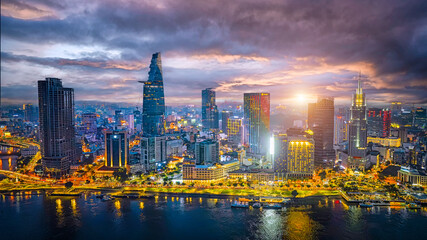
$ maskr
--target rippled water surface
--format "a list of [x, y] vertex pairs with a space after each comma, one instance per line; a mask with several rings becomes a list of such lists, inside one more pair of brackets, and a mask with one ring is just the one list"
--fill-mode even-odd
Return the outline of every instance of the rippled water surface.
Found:
[[427, 217], [427, 209], [417, 210], [409, 210], [403, 208], [378, 207], [371, 209], [361, 209], [355, 206], [349, 206], [335, 198], [317, 198], [301, 201], [296, 206], [290, 206], [283, 210], [230, 209], [231, 199], [168, 197], [162, 196], [157, 199], [137, 200], [122, 199], [103, 202], [89, 193], [79, 198], [71, 197], [57, 197], [40, 195], [6, 196], [0, 195], [0, 229], [1, 239], [130, 239], [421, 239], [426, 235]]

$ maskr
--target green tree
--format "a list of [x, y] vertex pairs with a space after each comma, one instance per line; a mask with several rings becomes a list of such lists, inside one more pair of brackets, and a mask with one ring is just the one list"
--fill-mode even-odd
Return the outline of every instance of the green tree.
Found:
[[291, 193], [294, 198], [296, 198], [297, 194], [298, 196], [298, 191], [297, 190], [293, 190]]
[[70, 182], [66, 182], [65, 185], [66, 188], [69, 189], [73, 187], [73, 183], [69, 181]]
[[114, 178], [122, 182], [126, 181], [128, 178], [128, 174], [127, 176], [126, 169], [124, 168], [117, 168], [119, 169], [114, 170], [113, 175]]

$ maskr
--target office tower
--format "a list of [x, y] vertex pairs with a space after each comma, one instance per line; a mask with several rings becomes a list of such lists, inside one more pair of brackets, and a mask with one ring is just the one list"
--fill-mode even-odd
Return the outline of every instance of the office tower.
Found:
[[309, 104], [309, 114], [308, 119], [309, 127], [313, 132], [313, 136], [315, 144], [314, 163], [316, 168], [320, 168], [333, 167], [335, 158], [335, 152], [333, 148], [334, 140], [334, 97], [319, 97], [316, 103]]
[[115, 113], [115, 125], [118, 126], [122, 126], [122, 121], [124, 121], [124, 116], [121, 110], [116, 110]]
[[359, 169], [364, 170], [365, 164], [367, 141], [367, 136], [366, 103], [366, 98], [361, 87], [360, 75], [359, 74], [358, 87], [355, 94], [354, 93], [352, 99], [351, 114], [351, 118], [349, 124], [349, 148], [348, 152], [349, 156], [348, 162], [349, 168], [354, 169]]
[[142, 117], [141, 112], [137, 109], [133, 112], [134, 116], [134, 125], [135, 129], [137, 132], [141, 132], [142, 130]]
[[313, 139], [307, 137], [303, 135], [298, 135], [290, 136], [284, 135], [275, 136], [275, 147], [274, 166], [274, 170], [275, 174], [278, 179], [312, 178], [314, 170], [314, 155], [315, 145]]
[[134, 127], [135, 119], [134, 121], [134, 116], [135, 115], [132, 114], [128, 115], [128, 121], [127, 119], [128, 126], [128, 130], [129, 134], [133, 135], [135, 130]]
[[70, 166], [76, 159], [75, 129], [74, 128], [74, 92], [72, 88], [64, 88], [60, 79], [56, 78], [45, 78], [47, 79], [38, 81], [39, 114], [40, 120], [40, 135], [41, 139], [40, 143], [42, 156], [42, 164], [45, 172], [49, 172], [53, 175], [58, 176], [68, 173]]
[[425, 127], [427, 123], [427, 120], [426, 109], [424, 108], [419, 107], [415, 109], [414, 113], [414, 117], [413, 126], [422, 128], [426, 128]]
[[95, 113], [83, 113], [82, 116], [82, 125], [84, 128], [84, 133], [87, 134], [93, 134], [97, 132], [97, 117]]
[[250, 153], [259, 154], [266, 154], [268, 149], [270, 136], [270, 93], [244, 93], [244, 141], [247, 146]]
[[307, 128], [312, 130], [314, 125], [314, 121], [315, 117], [314, 118], [316, 107], [316, 103], [308, 103], [307, 121]]
[[341, 107], [343, 108], [339, 108], [335, 116], [335, 123], [334, 132], [335, 130], [334, 139], [334, 144], [339, 144], [337, 145], [344, 143], [348, 141], [348, 124], [350, 117], [350, 113], [349, 108], [345, 107]]
[[35, 107], [31, 104], [24, 104], [23, 106], [24, 116], [24, 120], [28, 122], [32, 122], [34, 123], [38, 121], [38, 113], [36, 107]]
[[196, 164], [203, 164], [205, 165], [219, 162], [219, 143], [216, 141], [210, 139], [200, 142], [196, 142], [195, 147], [195, 154]]
[[149, 137], [141, 137], [141, 162], [144, 167], [146, 171], [157, 171], [158, 169], [166, 164], [167, 151], [166, 148], [166, 136], [151, 136]]
[[228, 134], [227, 129], [228, 124], [228, 120], [230, 117], [232, 113], [230, 111], [226, 111], [224, 109], [221, 113], [222, 125], [221, 123], [222, 127], [221, 126], [222, 130], [225, 134]]
[[212, 90], [212, 88], [208, 88], [204, 90], [202, 90], [202, 122], [203, 128], [207, 130], [214, 129], [218, 129], [219, 127], [218, 109], [217, 109], [215, 97], [215, 91]]
[[389, 137], [390, 135], [391, 119], [391, 111], [387, 109], [374, 108], [370, 108], [368, 111], [367, 120], [367, 135], [371, 137]]
[[105, 131], [105, 166], [112, 167], [126, 167], [128, 163], [129, 151], [128, 135], [126, 131]]
[[142, 114], [143, 124], [143, 136], [160, 136], [164, 134], [165, 130], [164, 124], [165, 106], [164, 95], [163, 80], [162, 71], [161, 56], [159, 52], [153, 54], [151, 61], [148, 80], [141, 83], [144, 83], [143, 94], [143, 110]]
[[392, 102], [391, 105], [391, 116], [393, 119], [400, 116], [402, 111], [402, 106], [401, 102]]
[[151, 61], [148, 80], [144, 82], [143, 96], [143, 107], [142, 116], [143, 132], [141, 142], [141, 162], [146, 171], [155, 171], [166, 162], [166, 140], [164, 136], [165, 130], [165, 106], [163, 82], [161, 56], [159, 52], [153, 54]]
[[243, 139], [243, 132], [242, 119], [236, 116], [232, 116], [234, 117], [229, 117], [227, 120], [227, 125], [226, 129], [228, 136], [228, 140], [234, 143], [235, 144], [241, 144]]

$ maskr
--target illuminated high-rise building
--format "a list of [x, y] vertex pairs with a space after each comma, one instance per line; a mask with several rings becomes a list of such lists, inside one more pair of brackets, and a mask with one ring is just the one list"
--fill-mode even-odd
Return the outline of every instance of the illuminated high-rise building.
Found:
[[216, 103], [215, 91], [212, 90], [212, 88], [208, 88], [204, 90], [202, 90], [202, 122], [203, 128], [208, 130], [211, 129], [218, 129], [219, 127], [219, 122], [218, 111]]
[[128, 163], [129, 151], [129, 147], [127, 131], [106, 131], [105, 134], [105, 157], [104, 155], [105, 161], [105, 166], [112, 167], [126, 167]]
[[149, 137], [142, 137], [140, 141], [141, 143], [141, 162], [144, 167], [146, 171], [156, 171], [160, 168], [166, 164], [167, 157], [166, 142], [166, 136], [151, 136]]
[[221, 113], [221, 118], [222, 122], [221, 127], [222, 129], [221, 130], [226, 134], [228, 134], [227, 129], [228, 124], [228, 120], [230, 117], [232, 113], [231, 111], [227, 111], [223, 110]]
[[312, 178], [314, 171], [314, 155], [315, 147], [314, 140], [311, 138], [303, 135], [297, 136], [288, 136], [283, 134], [281, 135], [275, 136], [275, 147], [274, 166], [274, 170], [275, 174], [278, 179], [301, 178]]
[[244, 141], [248, 148], [248, 152], [256, 154], [266, 154], [269, 148], [270, 136], [270, 93], [244, 93]]
[[200, 142], [196, 142], [195, 147], [195, 154], [196, 164], [201, 164], [205, 165], [209, 164], [218, 163], [219, 161], [219, 145], [218, 141], [215, 141], [211, 139], [210, 139]]
[[243, 136], [243, 132], [242, 119], [236, 116], [232, 116], [234, 117], [229, 117], [227, 120], [227, 125], [226, 130], [227, 128], [227, 134], [228, 140], [234, 143], [235, 144], [241, 144], [242, 142]]
[[38, 81], [38, 95], [39, 105], [40, 127], [40, 134], [41, 140], [40, 142], [42, 158], [42, 165], [45, 171], [57, 176], [67, 174], [72, 163], [77, 160], [76, 153], [75, 131], [74, 124], [74, 90], [71, 88], [63, 88], [61, 79], [55, 78], [45, 78], [47, 79]]
[[315, 167], [318, 168], [333, 167], [336, 156], [335, 155], [335, 151], [333, 147], [334, 143], [334, 97], [319, 97], [316, 103], [309, 104], [308, 126], [313, 132], [313, 136], [315, 144], [314, 161]]
[[335, 130], [334, 140], [334, 144], [341, 144], [348, 141], [348, 130], [349, 114], [348, 108], [340, 108], [336, 114], [335, 117], [335, 125], [334, 132]]
[[366, 106], [366, 98], [361, 86], [361, 77], [359, 74], [358, 87], [355, 94], [353, 94], [351, 110], [351, 118], [349, 124], [349, 139], [348, 156], [349, 154], [348, 164], [349, 168], [354, 169], [359, 169], [363, 170], [365, 166], [366, 153], [367, 141], [367, 122], [366, 115], [367, 117]]
[[391, 105], [391, 116], [393, 119], [401, 115], [402, 111], [402, 106], [401, 102], [392, 102]]
[[116, 109], [114, 118], [115, 120], [115, 125], [117, 126], [121, 126], [124, 120], [124, 115], [122, 111], [121, 110], [117, 110]]
[[165, 129], [165, 106], [163, 82], [161, 56], [159, 52], [153, 54], [151, 61], [148, 80], [144, 82], [143, 99], [142, 124], [143, 124], [141, 143], [141, 163], [145, 168], [146, 171], [155, 171], [165, 163], [166, 159], [166, 138], [164, 137]]
[[367, 135], [371, 137], [389, 137], [390, 135], [391, 121], [391, 111], [387, 109], [374, 108], [370, 108], [368, 111], [367, 120]]
[[148, 80], [143, 82], [144, 83], [143, 94], [143, 110], [142, 114], [143, 126], [143, 136], [160, 136], [164, 134], [165, 130], [164, 124], [165, 106], [164, 95], [163, 80], [162, 71], [161, 56], [159, 52], [153, 54], [151, 61]]

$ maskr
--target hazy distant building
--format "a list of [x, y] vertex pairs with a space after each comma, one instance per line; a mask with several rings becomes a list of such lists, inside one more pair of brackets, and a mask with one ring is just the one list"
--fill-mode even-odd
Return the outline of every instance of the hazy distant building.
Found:
[[391, 119], [391, 111], [387, 109], [375, 108], [371, 108], [368, 110], [367, 121], [367, 135], [371, 137], [389, 137], [390, 135]]
[[394, 119], [400, 116], [402, 112], [402, 106], [401, 102], [392, 102], [391, 105], [391, 117]]
[[225, 110], [221, 112], [221, 121], [222, 119], [221, 130], [226, 134], [228, 134], [227, 129], [228, 124], [228, 120], [231, 116], [232, 112], [228, 111], [225, 111]]
[[366, 115], [367, 117], [366, 106], [366, 98], [361, 87], [360, 77], [359, 75], [358, 87], [355, 94], [353, 94], [351, 110], [351, 117], [349, 125], [349, 146], [348, 152], [349, 156], [348, 165], [351, 169], [364, 169], [366, 161], [367, 133], [367, 122]]
[[37, 108], [31, 104], [24, 104], [23, 106], [24, 116], [24, 120], [29, 122], [33, 122], [34, 123], [38, 121], [38, 115]]
[[112, 167], [126, 167], [128, 163], [129, 153], [129, 147], [127, 131], [105, 131], [105, 150], [104, 154], [105, 162], [105, 166]]
[[269, 148], [270, 130], [270, 93], [244, 93], [244, 141], [248, 148], [248, 152], [256, 154], [266, 154]]
[[45, 171], [57, 176], [68, 173], [71, 164], [77, 159], [76, 152], [74, 120], [74, 92], [72, 88], [64, 88], [60, 79], [56, 78], [45, 78], [47, 79], [38, 81], [38, 95], [39, 105], [40, 127], [40, 142], [42, 157], [42, 164]]
[[318, 97], [317, 102], [309, 104], [308, 109], [308, 128], [314, 132], [313, 136], [315, 144], [314, 161], [316, 168], [323, 167], [333, 167], [336, 156], [335, 155], [335, 151], [333, 147], [334, 143], [334, 97]]
[[93, 134], [97, 132], [97, 115], [94, 113], [84, 113], [81, 115], [82, 121], [82, 126], [84, 129], [84, 133], [87, 134]]
[[275, 137], [275, 145], [274, 168], [275, 175], [280, 179], [305, 178], [312, 178], [314, 171], [314, 151], [315, 146], [314, 142], [312, 138], [308, 138], [303, 135], [295, 136], [279, 135]]
[[210, 139], [200, 142], [196, 142], [195, 145], [195, 154], [196, 164], [207, 164], [218, 163], [219, 161], [219, 143], [216, 141]]
[[218, 129], [219, 127], [219, 122], [218, 111], [216, 103], [215, 92], [210, 88], [206, 88], [208, 89], [202, 90], [202, 122], [203, 128], [208, 130], [211, 129]]
[[115, 124], [116, 126], [120, 126], [122, 125], [122, 121], [124, 121], [124, 115], [122, 111], [121, 110], [117, 110], [116, 109], [114, 118], [115, 120]]

